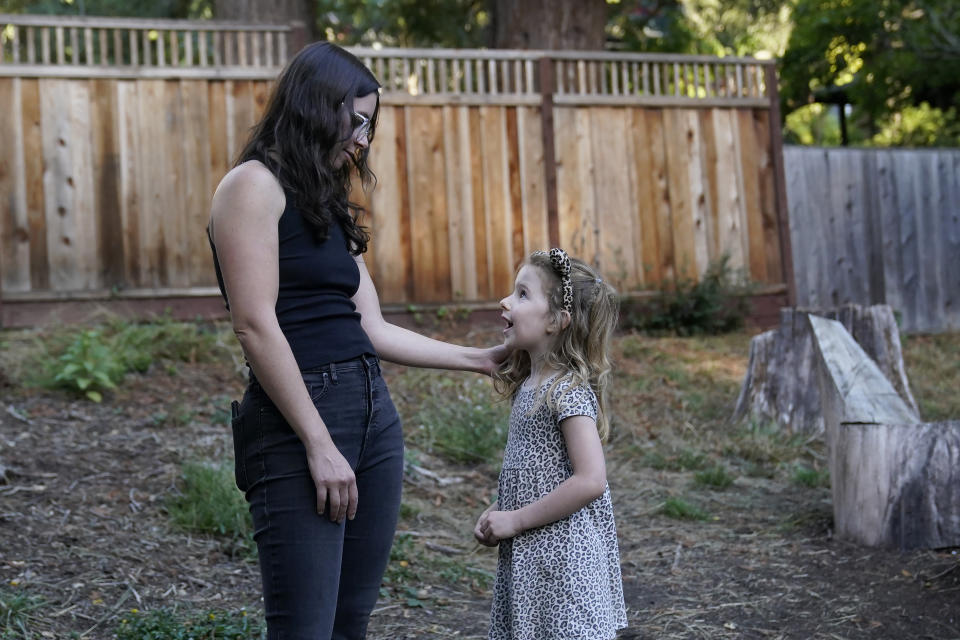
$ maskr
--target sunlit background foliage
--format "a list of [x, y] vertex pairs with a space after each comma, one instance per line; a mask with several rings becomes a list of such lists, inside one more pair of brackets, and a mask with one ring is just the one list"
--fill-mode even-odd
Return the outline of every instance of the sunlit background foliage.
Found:
[[[605, 41], [607, 50], [747, 56], [778, 59], [785, 141], [792, 144], [887, 146], [960, 146], [960, 121], [955, 105], [960, 103], [960, 3], [955, 0], [592, 0], [606, 9]], [[472, 48], [493, 46], [497, 0], [316, 0], [306, 3], [313, 35], [345, 45]], [[225, 0], [0, 0], [0, 12], [209, 19], [219, 17], [218, 2], [225, 7]], [[555, 0], [558, 4], [584, 0]]]

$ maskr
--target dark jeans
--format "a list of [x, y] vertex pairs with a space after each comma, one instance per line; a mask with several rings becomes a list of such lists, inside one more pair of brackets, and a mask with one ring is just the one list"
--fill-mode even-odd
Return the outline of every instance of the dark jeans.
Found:
[[269, 640], [364, 639], [370, 613], [376, 603], [392, 543], [400, 504], [403, 468], [403, 443], [401, 425], [375, 357], [364, 357], [303, 372], [303, 379], [331, 437], [356, 474], [359, 499], [355, 520], [336, 523], [316, 513], [316, 492], [301, 441], [252, 376], [233, 423], [237, 484], [250, 503], [259, 555]]

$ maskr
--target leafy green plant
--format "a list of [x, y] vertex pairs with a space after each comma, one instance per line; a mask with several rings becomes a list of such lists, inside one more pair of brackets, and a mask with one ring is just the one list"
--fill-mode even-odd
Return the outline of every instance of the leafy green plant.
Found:
[[104, 391], [112, 389], [122, 380], [125, 366], [104, 338], [101, 331], [93, 329], [80, 332], [68, 346], [65, 351], [57, 360], [52, 379], [53, 385], [82, 394], [94, 402], [100, 402]]
[[681, 336], [700, 335], [714, 335], [734, 331], [742, 327], [750, 311], [749, 296], [753, 289], [744, 275], [729, 266], [729, 256], [725, 255], [709, 265], [705, 273], [697, 280], [690, 278], [680, 278], [666, 285], [650, 302], [638, 305], [626, 302], [625, 325], [629, 328], [656, 335], [673, 334]]
[[175, 526], [187, 531], [209, 533], [226, 539], [240, 551], [251, 553], [253, 545], [251, 540], [252, 526], [246, 502], [241, 492], [237, 489], [230, 465], [213, 466], [197, 462], [190, 462], [183, 465], [177, 491], [169, 495], [166, 501], [166, 509]]
[[709, 514], [698, 507], [680, 498], [672, 497], [666, 500], [658, 512], [664, 515], [671, 518], [683, 520], [698, 520], [700, 521], [709, 519]]
[[202, 612], [198, 611], [184, 613], [174, 609], [165, 608], [143, 613], [134, 608], [122, 617], [116, 631], [116, 640], [258, 640], [265, 635], [264, 625], [244, 610], [237, 612], [229, 612], [214, 610]]
[[725, 489], [729, 487], [733, 484], [735, 478], [723, 465], [717, 465], [710, 468], [695, 473], [694, 478], [695, 484], [715, 489]]
[[35, 612], [46, 604], [42, 598], [19, 591], [5, 590], [0, 590], [0, 640], [8, 640], [19, 639], [28, 640], [34, 637], [30, 630], [30, 623], [36, 621]]
[[176, 374], [177, 368], [171, 363], [208, 361], [220, 357], [228, 356], [231, 346], [224, 337], [226, 330], [215, 326], [179, 322], [163, 317], [149, 323], [135, 323], [123, 320], [115, 320], [96, 327], [55, 332], [37, 338], [35, 351], [29, 356], [34, 365], [26, 368], [25, 382], [51, 388], [59, 388], [76, 393], [96, 402], [102, 402], [104, 392], [116, 388], [129, 372], [146, 372], [155, 362], [167, 363], [168, 370]]

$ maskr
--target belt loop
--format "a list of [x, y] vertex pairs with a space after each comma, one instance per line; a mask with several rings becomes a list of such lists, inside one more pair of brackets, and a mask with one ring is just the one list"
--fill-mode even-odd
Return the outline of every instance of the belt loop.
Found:
[[363, 354], [361, 357], [363, 362], [365, 366], [369, 377], [374, 377], [377, 375], [379, 367], [378, 366], [378, 361], [376, 357]]
[[333, 383], [336, 384], [338, 383], [338, 379], [336, 367], [336, 363], [331, 363], [330, 366], [330, 373]]

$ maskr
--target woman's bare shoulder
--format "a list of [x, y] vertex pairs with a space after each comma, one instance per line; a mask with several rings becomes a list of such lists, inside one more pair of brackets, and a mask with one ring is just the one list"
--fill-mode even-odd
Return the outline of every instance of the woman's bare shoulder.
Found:
[[245, 192], [258, 192], [270, 197], [278, 197], [283, 198], [283, 190], [275, 175], [262, 163], [257, 160], [248, 160], [230, 170], [221, 181], [217, 189], [218, 193], [223, 190]]
[[213, 198], [211, 218], [214, 221], [223, 216], [229, 216], [235, 220], [238, 215], [260, 217], [266, 215], [278, 220], [285, 207], [285, 195], [277, 178], [258, 160], [250, 160], [235, 167], [226, 174], [218, 186]]

